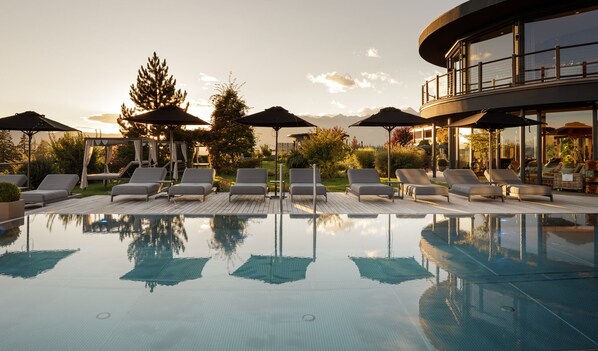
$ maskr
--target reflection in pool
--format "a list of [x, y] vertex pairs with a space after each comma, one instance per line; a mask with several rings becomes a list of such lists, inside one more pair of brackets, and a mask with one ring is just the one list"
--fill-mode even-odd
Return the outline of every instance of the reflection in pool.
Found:
[[598, 347], [598, 253], [598, 228], [595, 215], [534, 215], [400, 216], [386, 214], [375, 216], [309, 216], [275, 215], [262, 216], [34, 215], [0, 227], [0, 285], [2, 289], [0, 341], [1, 350], [71, 349], [130, 350], [165, 349], [240, 350], [255, 349], [340, 350], [437, 349], [441, 350], [484, 349], [593, 349]]

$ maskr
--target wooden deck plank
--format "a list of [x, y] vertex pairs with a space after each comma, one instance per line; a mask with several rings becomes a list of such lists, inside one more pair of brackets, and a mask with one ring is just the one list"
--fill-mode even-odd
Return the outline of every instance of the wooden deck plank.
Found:
[[[362, 214], [434, 214], [511, 213], [598, 213], [598, 197], [556, 193], [554, 203], [542, 198], [519, 202], [515, 199], [506, 199], [504, 203], [499, 200], [478, 197], [469, 202], [464, 197], [452, 195], [449, 203], [444, 197], [433, 197], [422, 198], [415, 202], [411, 199], [395, 199], [394, 203], [387, 199], [375, 197], [363, 197], [360, 203], [355, 196], [342, 193], [329, 193], [327, 202], [317, 199], [317, 213]], [[151, 199], [147, 201], [141, 197], [119, 196], [112, 203], [109, 196], [100, 195], [68, 200], [50, 204], [45, 207], [27, 209], [26, 214], [43, 213], [72, 214], [180, 214], [194, 215], [210, 214], [263, 214], [280, 213], [280, 199], [265, 199], [258, 197], [235, 197], [232, 202], [228, 202], [228, 192], [209, 195], [204, 202], [190, 196], [170, 202], [165, 198]], [[296, 198], [292, 203], [288, 197], [283, 200], [282, 207], [283, 213], [304, 214], [312, 213], [312, 201], [310, 197]]]

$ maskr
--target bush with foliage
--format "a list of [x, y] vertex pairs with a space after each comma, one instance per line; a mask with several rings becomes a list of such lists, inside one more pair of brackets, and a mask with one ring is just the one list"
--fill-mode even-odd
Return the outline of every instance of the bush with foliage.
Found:
[[295, 168], [305, 168], [309, 167], [309, 164], [307, 160], [299, 151], [295, 150], [288, 155], [288, 156], [286, 160], [286, 165], [288, 169]]
[[256, 158], [242, 158], [244, 159], [240, 159], [237, 163], [238, 168], [254, 168], [259, 167], [261, 162], [260, 159]]
[[[50, 142], [52, 153], [56, 160], [56, 165], [59, 172], [66, 174], [81, 174], [82, 172], [84, 155], [84, 134], [80, 133], [65, 133], [61, 138], [56, 138], [50, 134]], [[100, 169], [97, 156], [98, 152], [93, 152], [88, 168], [89, 173], [97, 173]]]
[[[40, 157], [39, 155], [36, 159], [32, 160], [30, 166], [30, 179], [32, 188], [37, 188], [46, 175], [60, 172], [58, 171], [54, 158], [47, 156]], [[23, 174], [27, 174], [27, 164], [22, 164], [17, 173]]]
[[299, 151], [308, 162], [308, 164], [316, 164], [321, 171], [323, 177], [331, 178], [336, 176], [341, 167], [341, 163], [349, 153], [349, 146], [344, 143], [346, 135], [343, 129], [339, 127], [324, 129], [317, 129], [316, 133], [311, 136], [302, 142]]
[[[423, 168], [425, 159], [425, 151], [410, 147], [398, 147], [391, 150], [391, 175], [398, 169]], [[381, 149], [376, 152], [375, 167], [381, 175], [387, 175], [387, 150]]]
[[11, 183], [4, 182], [0, 182], [0, 202], [10, 202], [17, 201], [20, 199], [21, 193], [19, 189], [15, 184]]
[[264, 144], [260, 146], [260, 150], [262, 155], [267, 158], [271, 156], [272, 156], [272, 152], [270, 149], [269, 145], [265, 144]]
[[375, 156], [376, 154], [375, 149], [371, 148], [358, 148], [354, 153], [355, 156], [360, 167], [361, 168], [374, 168], [375, 164]]

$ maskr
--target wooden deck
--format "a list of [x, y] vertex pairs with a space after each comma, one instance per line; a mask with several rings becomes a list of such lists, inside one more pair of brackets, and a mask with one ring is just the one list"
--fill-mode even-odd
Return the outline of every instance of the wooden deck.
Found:
[[[317, 204], [317, 213], [324, 214], [435, 214], [503, 213], [507, 214], [528, 213], [598, 213], [598, 196], [585, 196], [568, 193], [555, 193], [553, 203], [543, 196], [524, 201], [508, 198], [505, 202], [481, 197], [474, 197], [470, 203], [464, 196], [452, 195], [449, 204], [444, 197], [436, 196], [423, 197], [415, 203], [411, 198], [395, 199], [394, 203], [387, 199], [373, 196], [363, 197], [360, 203], [354, 195], [341, 193], [329, 193], [327, 202], [319, 198]], [[26, 209], [26, 214], [45, 213], [68, 214], [176, 214], [191, 215], [204, 214], [208, 215], [219, 214], [267, 214], [280, 213], [280, 199], [264, 199], [258, 196], [234, 197], [232, 202], [228, 202], [228, 193], [210, 194], [203, 203], [196, 197], [180, 198], [171, 203], [165, 198], [153, 198], [146, 202], [143, 197], [117, 196], [111, 204], [109, 196], [92, 196], [84, 198], [77, 198], [55, 203], [42, 207]], [[312, 214], [312, 201], [310, 197], [296, 197], [292, 203], [288, 197], [282, 200], [282, 212], [292, 214]]]

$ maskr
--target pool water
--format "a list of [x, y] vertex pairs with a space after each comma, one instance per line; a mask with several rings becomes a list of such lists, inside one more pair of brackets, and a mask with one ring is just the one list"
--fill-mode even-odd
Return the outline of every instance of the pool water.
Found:
[[0, 350], [469, 350], [598, 349], [598, 223], [596, 215], [479, 215], [460, 216], [426, 215], [409, 217], [385, 214], [374, 216], [323, 215], [317, 217], [285, 215], [265, 216], [33, 215], [12, 223], [5, 223], [0, 231]]

